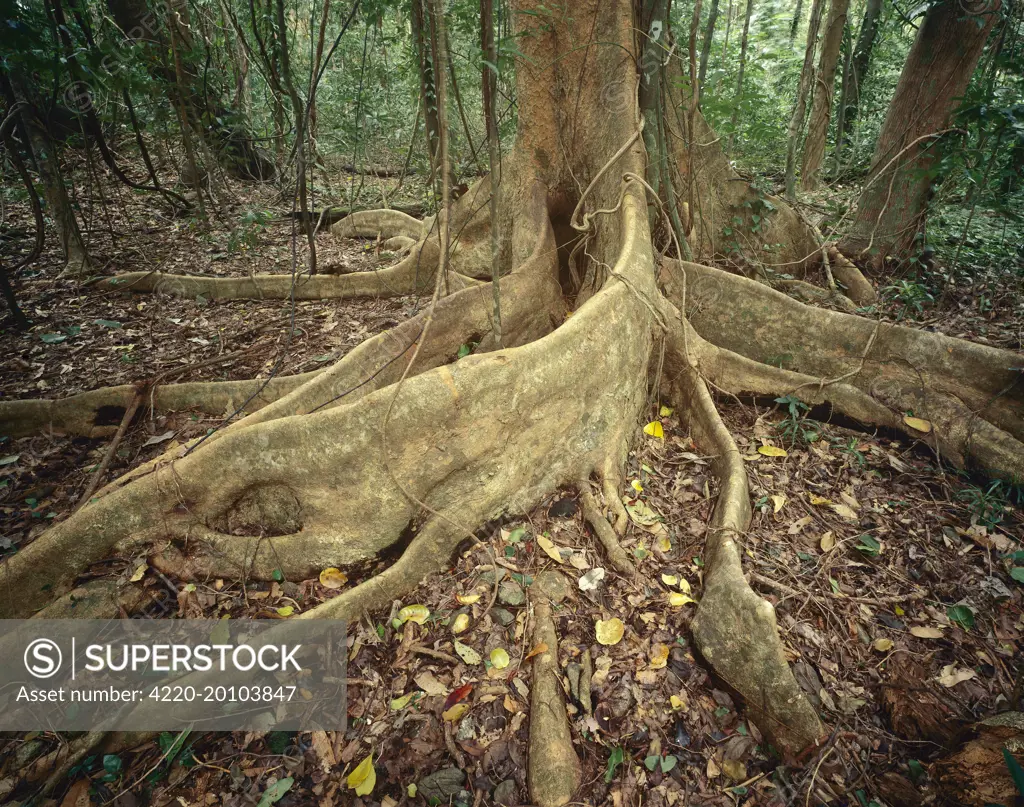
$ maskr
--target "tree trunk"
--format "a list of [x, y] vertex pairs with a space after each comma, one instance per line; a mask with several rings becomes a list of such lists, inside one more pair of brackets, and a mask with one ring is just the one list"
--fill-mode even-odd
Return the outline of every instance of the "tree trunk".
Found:
[[[877, 37], [878, 23], [882, 7], [882, 0], [867, 0], [864, 14], [856, 43], [854, 47], [847, 80], [843, 88], [844, 100], [838, 111], [839, 117], [838, 126], [843, 133], [851, 131], [858, 117], [861, 92], [868, 72], [875, 41]], [[842, 144], [837, 142], [837, 152]]]
[[804, 59], [798, 85], [796, 99], [787, 132], [787, 152], [785, 185], [787, 198], [795, 199], [796, 156], [800, 151], [807, 108], [807, 103], [814, 74], [814, 58], [817, 46], [817, 38], [821, 20], [823, 0], [813, 0], [806, 40]]
[[803, 190], [816, 190], [820, 184], [818, 176], [824, 156], [830, 119], [835, 80], [845, 26], [849, 0], [831, 0], [830, 10], [822, 43], [819, 64], [815, 79], [812, 105], [804, 149], [801, 177]]
[[789, 44], [792, 48], [798, 30], [803, 8], [803, 0], [797, 0], [797, 4], [794, 13], [792, 22], [790, 27], [789, 38]]
[[749, 35], [749, 28], [753, 7], [753, 0], [748, 0], [744, 21], [738, 70], [737, 86], [731, 122], [728, 149], [729, 153], [733, 153], [736, 131], [738, 124], [740, 107], [742, 103], [745, 67]]
[[[838, 104], [836, 108], [836, 128], [835, 143], [833, 155], [833, 174], [838, 175], [840, 171], [843, 147], [846, 139], [846, 119], [845, 112], [851, 90], [853, 44], [849, 36], [843, 36], [848, 45], [844, 48], [843, 67], [840, 84], [840, 94]], [[851, 34], [851, 28], [847, 24], [846, 29], [847, 34]]]
[[711, 0], [708, 19], [704, 32], [700, 58], [700, 64], [698, 78], [698, 87], [703, 88], [705, 84], [705, 78], [712, 47], [720, 0]]
[[427, 145], [427, 151], [432, 177], [436, 175], [439, 140], [439, 123], [436, 91], [429, 39], [429, 28], [426, 24], [422, 0], [411, 0], [411, 26], [420, 84], [420, 93], [424, 119]]
[[[453, 555], [498, 515], [527, 512], [562, 488], [578, 489], [597, 548], [617, 574], [615, 596], [656, 586], [659, 552], [638, 569], [620, 544], [631, 523], [622, 501], [630, 451], [665, 399], [708, 462], [716, 499], [708, 524], [699, 604], [690, 626], [700, 657], [739, 697], [742, 707], [775, 747], [792, 758], [817, 759], [827, 732], [790, 671], [773, 607], [750, 589], [743, 568], [751, 508], [746, 468], [754, 446], [738, 446], [716, 410], [710, 387], [729, 395], [797, 396], [809, 406], [831, 407], [857, 422], [920, 437], [904, 419], [906, 411], [927, 412], [936, 449], [951, 463], [1005, 477], [1024, 473], [1024, 396], [1015, 391], [1015, 354], [798, 302], [762, 282], [668, 256], [685, 253], [669, 228], [650, 231], [649, 202], [668, 209], [670, 199], [652, 194], [638, 89], [645, 66], [661, 62], [660, 98], [665, 162], [686, 181], [692, 253], [712, 258], [735, 217], [755, 226], [729, 237], [762, 281], [818, 252], [813, 233], [787, 205], [740, 180], [692, 100], [695, 44], [685, 60], [656, 13], [645, 19], [626, 1], [576, 0], [569, 9], [533, 0], [513, 0], [518, 123], [514, 147], [493, 173], [424, 223], [390, 209], [353, 214], [333, 226], [336, 237], [415, 238], [410, 253], [390, 268], [341, 276], [184, 277], [150, 271], [97, 282], [100, 291], [163, 292], [182, 297], [308, 299], [432, 293], [429, 309], [361, 344], [329, 367], [302, 376], [161, 386], [146, 402], [153, 407], [235, 412], [221, 427], [110, 483], [91, 502], [6, 559], [0, 617], [25, 616], [70, 591], [80, 571], [99, 558], [147, 555], [154, 566], [183, 580], [217, 577], [310, 580], [326, 567], [347, 567], [354, 584], [299, 617], [359, 619], [409, 597], [424, 578], [449, 568]], [[527, 779], [531, 805], [558, 807], [573, 801], [584, 777], [559, 675], [567, 655], [541, 577], [529, 592], [535, 618], [524, 646], [533, 647]], [[136, 388], [115, 387], [59, 401], [0, 402], [0, 432], [52, 427], [93, 434], [98, 411], [137, 399]], [[501, 276], [502, 349], [494, 349], [493, 280]], [[604, 46], [580, 48], [580, 30]], [[818, 288], [822, 300], [848, 301]]]
[[911, 259], [925, 214], [929, 188], [933, 180], [943, 133], [948, 129], [957, 99], [964, 95], [999, 11], [999, 0], [989, 0], [966, 14], [958, 3], [944, 2], [930, 7], [916, 35], [880, 133], [868, 178], [858, 201], [856, 216], [839, 246], [844, 255], [867, 262], [876, 270], [881, 270], [887, 258]]

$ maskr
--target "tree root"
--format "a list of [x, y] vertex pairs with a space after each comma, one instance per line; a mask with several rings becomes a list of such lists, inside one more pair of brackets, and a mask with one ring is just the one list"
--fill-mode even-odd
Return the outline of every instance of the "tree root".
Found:
[[543, 575], [556, 573], [542, 573], [530, 588], [530, 598], [533, 609], [534, 625], [531, 642], [532, 647], [546, 646], [544, 650], [534, 656], [531, 689], [529, 751], [527, 778], [531, 801], [540, 807], [560, 807], [569, 803], [581, 782], [581, 766], [573, 746], [571, 730], [567, 714], [558, 661], [558, 638], [552, 614], [552, 601], [546, 592], [558, 586], [544, 586]]
[[[692, 357], [713, 385], [735, 394], [794, 395], [810, 405], [827, 404], [863, 424], [895, 429], [930, 445], [938, 454], [960, 468], [977, 468], [995, 477], [1024, 479], [1024, 387], [1018, 354], [949, 337], [802, 304], [751, 281], [702, 265], [665, 261], [660, 278], [670, 299], [680, 304], [685, 285], [688, 319], [695, 332], [690, 338]], [[926, 421], [926, 431], [920, 431], [904, 417], [909, 414]]]
[[355, 212], [338, 221], [331, 229], [333, 235], [340, 238], [350, 238], [357, 237], [378, 238], [383, 241], [399, 236], [419, 241], [429, 228], [429, 223], [422, 222], [411, 216], [393, 209], [379, 209], [377, 210]]
[[747, 479], [738, 448], [720, 418], [705, 384], [686, 361], [682, 333], [678, 330], [670, 333], [670, 370], [676, 373], [673, 383], [674, 396], [701, 451], [714, 457], [713, 470], [720, 482], [720, 494], [709, 526], [705, 560], [704, 592], [693, 623], [693, 635], [702, 654], [726, 683], [742, 695], [760, 728], [771, 737], [779, 749], [793, 756], [820, 740], [826, 732], [804, 696], [785, 659], [772, 605], [755, 594], [743, 576], [739, 541], [749, 524], [751, 513]]
[[625, 551], [620, 544], [618, 536], [609, 522], [602, 513], [590, 489], [589, 482], [583, 481], [578, 486], [584, 517], [593, 529], [604, 550], [609, 562], [619, 573], [628, 578], [634, 577], [636, 572]]
[[[121, 419], [136, 393], [136, 385], [119, 385], [77, 394], [63, 399], [31, 399], [0, 402], [0, 432], [11, 437], [20, 437], [43, 432], [98, 438], [115, 434]], [[252, 412], [280, 398], [308, 382], [322, 371], [264, 379], [218, 382], [193, 382], [159, 385], [145, 396], [142, 406], [159, 411], [178, 411], [194, 409], [208, 414], [219, 415], [240, 405], [260, 390], [259, 394], [246, 406], [246, 411]]]

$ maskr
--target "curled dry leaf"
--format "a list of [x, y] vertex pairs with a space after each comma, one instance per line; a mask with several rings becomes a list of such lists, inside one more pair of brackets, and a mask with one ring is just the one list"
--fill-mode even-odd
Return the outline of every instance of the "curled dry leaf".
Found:
[[910, 627], [910, 633], [917, 638], [934, 639], [941, 639], [944, 635], [942, 630], [934, 627], [918, 626]]
[[430, 611], [425, 605], [415, 604], [403, 607], [398, 613], [397, 618], [401, 624], [410, 621], [423, 625], [430, 616]]
[[456, 599], [461, 605], [469, 605], [477, 603], [481, 598], [481, 594], [473, 594], [469, 595], [457, 594]]
[[659, 439], [664, 439], [664, 432], [662, 423], [659, 421], [653, 421], [644, 426], [643, 432], [649, 436]]
[[537, 537], [536, 542], [539, 547], [553, 560], [561, 565], [563, 561], [559, 551], [550, 539], [543, 535]]
[[355, 769], [347, 776], [347, 784], [349, 788], [355, 791], [356, 795], [362, 796], [368, 795], [372, 792], [376, 782], [376, 776], [371, 753], [357, 765]]
[[339, 589], [347, 583], [348, 579], [346, 575], [338, 569], [333, 567], [329, 567], [321, 571], [319, 577], [319, 581], [325, 588], [332, 589]]
[[756, 450], [762, 455], [770, 457], [787, 457], [789, 453], [785, 450], [776, 446], [766, 445], [762, 445]]
[[904, 416], [903, 421], [908, 426], [916, 431], [927, 434], [931, 432], [933, 427], [930, 421], [912, 416]]
[[469, 615], [465, 613], [459, 613], [452, 622], [451, 628], [452, 632], [456, 634], [462, 633], [469, 627], [470, 621]]
[[653, 645], [650, 656], [650, 669], [662, 669], [666, 667], [669, 654], [669, 649], [668, 645], [661, 643]]

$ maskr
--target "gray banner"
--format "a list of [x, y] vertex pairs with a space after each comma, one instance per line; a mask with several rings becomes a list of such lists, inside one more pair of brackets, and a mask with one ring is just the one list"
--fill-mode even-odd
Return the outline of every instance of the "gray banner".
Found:
[[192, 727], [198, 730], [346, 730], [346, 622], [326, 620], [38, 620], [0, 620], [0, 731], [73, 730], [172, 731]]

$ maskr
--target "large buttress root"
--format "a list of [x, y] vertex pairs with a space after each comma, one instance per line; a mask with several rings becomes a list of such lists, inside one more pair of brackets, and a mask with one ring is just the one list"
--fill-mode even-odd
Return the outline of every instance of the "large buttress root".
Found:
[[727, 684], [741, 694], [761, 729], [771, 737], [779, 749], [793, 755], [818, 742], [824, 735], [822, 724], [801, 691], [787, 663], [778, 632], [773, 606], [755, 594], [743, 576], [740, 543], [752, 517], [747, 480], [738, 448], [720, 418], [704, 382], [686, 360], [681, 328], [669, 333], [668, 371], [673, 375], [672, 388], [679, 410], [684, 413], [695, 441], [702, 450], [714, 457], [713, 469], [720, 482], [719, 497], [708, 530], [705, 558], [704, 592], [693, 625], [694, 637], [703, 656]]
[[[728, 392], [795, 396], [812, 405], [825, 403], [863, 424], [896, 429], [925, 442], [955, 466], [979, 469], [988, 474], [1009, 479], [1024, 479], [1024, 381], [1019, 354], [937, 334], [806, 305], [754, 282], [704, 265], [665, 261], [660, 278], [669, 298], [680, 305], [685, 291], [687, 319], [697, 332], [689, 344], [693, 357], [709, 380]], [[929, 432], [917, 431], [908, 415], [928, 421]]]
[[[614, 280], [554, 333], [525, 346], [471, 357], [406, 379], [398, 395], [392, 385], [349, 404], [236, 428], [178, 460], [100, 498], [11, 558], [0, 577], [0, 614], [25, 615], [68, 588], [80, 570], [112, 549], [167, 544], [189, 556], [194, 573], [268, 578], [277, 568], [295, 580], [328, 566], [350, 566], [373, 557], [408, 533], [422, 517], [420, 502], [471, 531], [480, 512], [493, 516], [509, 508], [521, 512], [552, 490], [590, 476], [611, 454], [621, 459], [645, 398], [645, 380], [636, 368], [646, 366], [652, 343], [647, 310], [625, 283]], [[650, 244], [643, 232], [625, 241], [615, 272], [653, 294]], [[549, 283], [557, 270], [553, 234], [544, 212], [543, 194], [535, 194], [531, 217], [535, 259], [546, 266]], [[629, 232], [645, 227], [643, 200], [630, 192], [622, 211]], [[598, 363], [606, 372], [592, 373]]]

